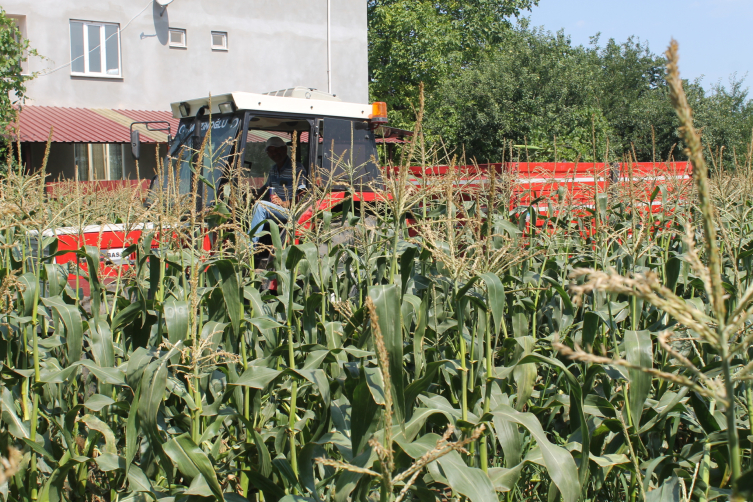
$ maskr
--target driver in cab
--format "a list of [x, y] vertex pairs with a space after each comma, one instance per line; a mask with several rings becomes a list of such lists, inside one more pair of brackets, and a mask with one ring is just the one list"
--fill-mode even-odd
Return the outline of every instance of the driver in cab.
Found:
[[287, 144], [281, 137], [273, 136], [266, 141], [265, 152], [274, 163], [270, 168], [267, 182], [261, 189], [262, 193], [267, 193], [268, 200], [258, 200], [254, 208], [251, 224], [252, 239], [254, 243], [258, 242], [261, 235], [264, 221], [269, 219], [285, 224], [290, 216], [291, 201], [301, 191], [306, 189], [307, 170], [300, 162], [296, 162], [295, 181], [292, 161], [288, 154]]

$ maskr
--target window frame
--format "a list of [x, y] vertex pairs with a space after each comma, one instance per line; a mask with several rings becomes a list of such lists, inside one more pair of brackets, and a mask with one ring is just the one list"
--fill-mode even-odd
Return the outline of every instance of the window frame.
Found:
[[[228, 45], [228, 31], [218, 31], [214, 30], [210, 32], [210, 45], [212, 51], [217, 51], [226, 52], [229, 50]], [[214, 44], [214, 35], [222, 35], [224, 40], [224, 45], [220, 46]]]
[[[79, 181], [118, 181], [126, 179], [125, 154], [125, 144], [121, 143], [89, 143], [81, 142], [74, 144], [74, 168], [78, 171], [79, 177]], [[94, 179], [94, 173], [95, 167], [93, 164], [93, 145], [103, 145], [103, 156], [105, 175], [105, 179]], [[112, 155], [110, 151], [113, 147], [120, 150], [121, 168], [121, 178], [113, 178], [113, 166], [111, 161]], [[79, 147], [79, 154], [85, 154], [86, 162], [86, 179], [82, 179], [81, 174], [82, 166], [78, 164], [76, 148]]]
[[[172, 28], [168, 28], [168, 45], [170, 48], [183, 49], [187, 49], [187, 29], [177, 28], [170, 27]], [[171, 38], [172, 32], [178, 32], [182, 33], [183, 43], [179, 44], [173, 43]]]
[[[72, 63], [70, 75], [76, 77], [100, 78], [111, 79], [123, 79], [122, 53], [121, 48], [121, 31], [119, 23], [93, 21], [89, 21], [78, 19], [69, 19], [69, 45], [71, 54], [71, 64], [73, 61], [72, 52], [72, 23], [81, 23], [83, 32], [84, 68], [84, 72], [78, 72], [72, 70]], [[109, 74], [107, 72], [106, 41], [105, 26], [115, 26], [116, 29], [118, 73], [117, 75]], [[89, 35], [88, 26], [98, 26], [100, 29], [100, 62], [103, 72], [93, 72], [89, 71], [90, 63], [90, 51], [88, 47]]]

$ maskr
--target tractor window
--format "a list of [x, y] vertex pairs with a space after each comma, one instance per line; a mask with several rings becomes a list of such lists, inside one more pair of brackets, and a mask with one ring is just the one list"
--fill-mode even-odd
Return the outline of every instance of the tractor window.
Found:
[[[242, 121], [237, 117], [230, 115], [217, 118], [212, 120], [211, 125], [207, 122], [202, 122], [202, 137], [209, 133], [210, 137], [205, 143], [205, 147], [203, 159], [203, 176], [213, 185], [217, 187], [224, 173], [231, 169], [233, 162], [233, 152], [239, 129]], [[210, 204], [216, 199], [215, 190], [207, 184], [204, 189], [205, 197], [205, 204]]]
[[[209, 116], [199, 119], [199, 135], [195, 134], [196, 123], [194, 118], [182, 121], [175, 139], [171, 147], [168, 159], [172, 161], [167, 164], [167, 171], [164, 178], [163, 188], [168, 189], [168, 179], [171, 175], [175, 177], [179, 195], [185, 195], [191, 193], [191, 186], [193, 175], [193, 164], [197, 158], [198, 150], [205, 144], [203, 160], [202, 176], [212, 184], [217, 186], [223, 173], [232, 162], [232, 155], [234, 151], [234, 145], [242, 121], [238, 116], [230, 114], [213, 115], [210, 126]], [[211, 204], [215, 198], [215, 190], [206, 184], [201, 192], [204, 199], [204, 204]], [[204, 143], [204, 139], [207, 134], [211, 135]]]
[[351, 186], [360, 191], [370, 191], [381, 188], [380, 182], [381, 178], [380, 172], [376, 163], [378, 156], [374, 135], [370, 129], [367, 121], [324, 118], [323, 124], [323, 144], [319, 146], [323, 151], [323, 179], [333, 179], [333, 185], [339, 187]]
[[292, 157], [293, 149], [293, 139], [295, 135], [295, 150], [296, 160], [305, 166], [309, 166], [309, 147], [308, 143], [310, 126], [308, 121], [302, 120], [279, 119], [264, 117], [252, 117], [249, 126], [246, 136], [246, 144], [244, 154], [244, 172], [242, 181], [254, 188], [259, 188], [265, 183], [273, 162], [267, 155], [265, 149], [267, 140], [275, 136], [284, 140], [288, 145], [288, 155]]

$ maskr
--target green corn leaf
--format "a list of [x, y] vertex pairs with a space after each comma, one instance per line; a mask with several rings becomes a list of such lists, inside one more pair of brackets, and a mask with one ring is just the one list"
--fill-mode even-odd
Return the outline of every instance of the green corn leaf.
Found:
[[320, 445], [313, 443], [307, 443], [301, 450], [299, 460], [299, 479], [302, 486], [305, 487], [318, 501], [320, 498], [316, 486], [316, 480], [314, 472], [314, 458], [325, 458], [326, 452]]
[[[515, 367], [513, 374], [517, 387], [516, 409], [522, 410], [524, 405], [528, 402], [533, 392], [536, 379], [538, 374], [535, 363], [518, 363]], [[535, 343], [532, 337], [529, 336], [515, 337], [517, 343], [516, 350], [516, 356], [523, 360], [527, 354], [532, 353]]]
[[520, 463], [513, 468], [505, 468], [493, 467], [488, 470], [488, 475], [492, 482], [496, 491], [501, 492], [509, 492], [514, 488], [526, 463]]
[[247, 318], [247, 322], [258, 328], [261, 332], [265, 331], [279, 328], [284, 326], [273, 319], [265, 317], [255, 317], [253, 318]]
[[139, 302], [130, 303], [130, 304], [123, 309], [118, 311], [113, 320], [111, 326], [112, 332], [116, 331], [120, 328], [133, 322], [137, 318], [144, 308], [143, 304]]
[[284, 490], [271, 481], [268, 477], [255, 471], [245, 471], [248, 477], [250, 482], [254, 487], [263, 492], [265, 501], [273, 502], [277, 502], [286, 495], [285, 494]]
[[520, 463], [522, 455], [522, 448], [521, 439], [517, 424], [499, 417], [494, 417], [493, 422], [497, 438], [504, 453], [504, 460], [507, 468], [512, 468]]
[[95, 320], [99, 318], [102, 294], [102, 287], [99, 278], [98, 273], [100, 261], [99, 249], [95, 246], [85, 246], [77, 251], [77, 255], [86, 259], [88, 271], [87, 278], [89, 283], [91, 294], [91, 308], [92, 316]]
[[379, 368], [371, 367], [366, 367], [363, 369], [365, 378], [373, 399], [378, 405], [383, 406], [385, 405], [384, 385], [381, 372]]
[[30, 437], [28, 424], [20, 419], [16, 411], [14, 404], [16, 401], [11, 394], [10, 390], [4, 386], [0, 392], [0, 396], [2, 400], [2, 412], [1, 414], [3, 422], [6, 424], [11, 435], [17, 438], [22, 439]]
[[200, 471], [182, 447], [180, 443], [174, 438], [166, 442], [163, 446], [165, 452], [170, 458], [181, 473], [188, 478], [189, 482], [196, 477], [201, 475]]
[[21, 294], [23, 308], [22, 312], [24, 316], [28, 317], [32, 315], [36, 293], [38, 288], [38, 284], [37, 277], [32, 272], [26, 272], [19, 277], [18, 280], [22, 287]]
[[494, 321], [494, 334], [500, 333], [501, 326], [504, 321], [505, 315], [505, 291], [502, 283], [497, 275], [490, 273], [484, 273], [479, 276], [486, 283], [487, 293], [487, 298], [489, 303], [489, 307]]
[[297, 478], [290, 464], [287, 460], [284, 455], [279, 455], [272, 461], [272, 465], [276, 468], [277, 472], [281, 475], [294, 490], [299, 492], [303, 491]]
[[[573, 374], [561, 361], [538, 354], [532, 354], [525, 357], [524, 360], [536, 360], [561, 370], [567, 381], [570, 392], [571, 416], [575, 415], [571, 420], [573, 424], [572, 432], [575, 432], [575, 428], [579, 427], [581, 436], [582, 446], [581, 464], [579, 468], [579, 477], [582, 490], [587, 490], [590, 471], [590, 466], [588, 461], [590, 452], [590, 439], [591, 435], [585, 415], [584, 408], [583, 389], [580, 383]], [[614, 413], [611, 403], [604, 399], [604, 407]]]
[[64, 290], [67, 283], [68, 273], [63, 265], [53, 264], [46, 263], [44, 266], [48, 282], [49, 296], [60, 296]]
[[696, 418], [706, 434], [711, 434], [720, 430], [721, 430], [718, 422], [714, 416], [711, 413], [704, 400], [695, 392], [690, 392], [690, 403], [695, 414]]
[[91, 335], [92, 345], [91, 350], [95, 361], [101, 368], [112, 368], [115, 364], [114, 347], [112, 333], [109, 326], [106, 322], [100, 320], [92, 323]]
[[259, 471], [263, 476], [268, 477], [270, 476], [272, 472], [271, 455], [261, 435], [254, 429], [252, 429], [253, 433], [254, 441], [258, 454]]
[[79, 310], [74, 306], [66, 304], [62, 299], [58, 297], [52, 298], [42, 298], [44, 305], [54, 310], [62, 320], [65, 327], [66, 337], [67, 353], [69, 364], [75, 363], [80, 360], [83, 348], [83, 324]]
[[99, 366], [91, 360], [82, 360], [74, 364], [77, 366], [84, 366], [102, 383], [122, 386], [126, 386], [125, 375], [121, 369], [117, 368], [103, 368]]
[[414, 246], [405, 248], [400, 257], [401, 290], [402, 293], [405, 294], [410, 279], [413, 273], [415, 259], [419, 252], [418, 248]]
[[87, 414], [82, 417], [81, 421], [85, 423], [89, 429], [99, 431], [105, 439], [105, 453], [117, 454], [116, 440], [114, 434], [109, 426], [97, 417]]
[[88, 398], [84, 404], [85, 407], [93, 411], [97, 412], [106, 406], [112, 405], [115, 401], [111, 398], [107, 396], [100, 394], [94, 394]]
[[136, 492], [150, 493], [150, 497], [145, 500], [151, 500], [153, 495], [154, 490], [151, 482], [138, 465], [133, 465], [128, 472], [127, 478], [131, 489]]
[[379, 324], [389, 358], [389, 367], [392, 387], [395, 418], [400, 423], [404, 423], [405, 417], [405, 404], [403, 370], [403, 343], [401, 323], [401, 312], [397, 287], [393, 285], [369, 287], [368, 292], [375, 306]]
[[45, 502], [60, 502], [63, 500], [64, 486], [68, 472], [82, 463], [89, 461], [90, 459], [86, 457], [80, 456], [71, 457], [70, 452], [66, 451], [60, 461], [57, 468], [52, 472], [39, 493], [39, 500]]
[[305, 497], [297, 495], [287, 495], [282, 498], [281, 498], [279, 502], [316, 502], [317, 499], [314, 499], [309, 497]]
[[174, 345], [180, 341], [186, 340], [189, 328], [189, 308], [187, 302], [183, 301], [177, 301], [173, 299], [169, 299], [164, 304], [164, 316], [170, 343]]
[[133, 398], [130, 402], [130, 407], [125, 429], [126, 449], [125, 458], [126, 462], [125, 473], [127, 478], [129, 469], [138, 449], [138, 431], [139, 427], [138, 420], [138, 412], [140, 405], [141, 384], [136, 389]]
[[329, 382], [323, 369], [307, 370], [303, 369], [301, 370], [289, 370], [304, 378], [313, 384], [317, 389], [326, 407], [328, 407], [330, 403], [330, 391]]
[[276, 377], [283, 372], [260, 366], [250, 366], [239, 378], [236, 382], [230, 384], [258, 389], [265, 389]]
[[[489, 477], [480, 469], [468, 467], [458, 452], [453, 451], [436, 460], [441, 467], [450, 486], [454, 491], [466, 497], [472, 502], [494, 502], [498, 501], [493, 485]], [[442, 438], [436, 434], [430, 433], [423, 436], [414, 442], [406, 445], [401, 445], [408, 455], [414, 458], [419, 458], [435, 448], [438, 440]]]
[[[653, 350], [651, 336], [650, 332], [645, 330], [641, 331], [626, 330], [624, 340], [626, 351], [626, 360], [636, 366], [647, 368], [653, 368]], [[650, 393], [651, 389], [651, 375], [642, 371], [630, 369], [628, 373], [630, 381], [629, 394], [630, 413], [633, 425], [637, 431], [640, 427], [640, 423], [643, 410], [644, 404]]]
[[529, 431], [536, 441], [541, 451], [548, 473], [561, 492], [564, 502], [576, 502], [580, 496], [580, 489], [578, 471], [574, 459], [568, 451], [551, 443], [538, 420], [532, 413], [522, 413], [513, 409], [506, 405], [501, 405], [491, 412], [492, 417], [512, 422], [523, 426]]
[[57, 460], [53, 456], [43, 445], [36, 442], [37, 441], [32, 441], [28, 438], [22, 438], [23, 442], [33, 450], [39, 455], [44, 458], [47, 463], [52, 466], [57, 465]]
[[286, 259], [285, 266], [287, 270], [291, 270], [303, 259], [307, 257], [310, 253], [314, 252], [318, 253], [314, 244], [312, 243], [303, 243], [305, 244], [295, 245], [288, 248], [288, 253]]
[[[358, 483], [365, 474], [349, 471], [345, 471], [340, 474], [337, 479], [334, 498], [335, 502], [347, 502], [350, 498], [350, 496]], [[370, 446], [364, 452], [352, 459], [351, 464], [363, 468], [369, 469], [378, 457]]]
[[436, 376], [441, 367], [445, 366], [450, 361], [446, 360], [441, 360], [428, 363], [424, 376], [410, 383], [405, 390], [405, 398], [407, 410], [411, 415], [418, 395], [427, 390], [432, 383], [434, 383]]
[[586, 312], [584, 315], [582, 334], [582, 342], [587, 351], [591, 351], [594, 341], [596, 338], [600, 322], [600, 318], [595, 312]]
[[381, 416], [380, 409], [375, 401], [367, 383], [364, 377], [355, 389], [353, 395], [353, 405], [351, 423], [351, 438], [353, 455], [358, 457], [367, 447], [367, 442], [376, 430]]
[[139, 420], [143, 429], [148, 434], [158, 437], [157, 418], [157, 414], [165, 392], [167, 384], [167, 362], [163, 357], [152, 362], [145, 368], [142, 383], [143, 394], [139, 401]]
[[223, 493], [220, 485], [217, 479], [216, 474], [211, 462], [205, 453], [185, 434], [176, 438], [178, 444], [193, 463], [204, 478], [211, 490], [213, 495], [220, 501], [224, 501]]
[[680, 502], [684, 499], [681, 494], [681, 489], [678, 476], [671, 476], [664, 481], [660, 487], [647, 493], [646, 496], [646, 502]]
[[234, 333], [238, 336], [240, 333], [240, 325], [243, 314], [243, 305], [241, 301], [241, 290], [238, 281], [238, 277], [233, 263], [229, 260], [222, 260], [215, 262], [213, 266], [218, 269], [221, 279], [221, 284], [220, 284], [228, 315], [232, 324]]

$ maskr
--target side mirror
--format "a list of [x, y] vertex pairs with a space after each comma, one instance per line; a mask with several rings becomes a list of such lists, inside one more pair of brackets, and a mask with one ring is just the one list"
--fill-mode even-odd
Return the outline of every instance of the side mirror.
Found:
[[132, 155], [135, 160], [139, 160], [140, 156], [140, 135], [138, 130], [131, 130], [131, 143]]

